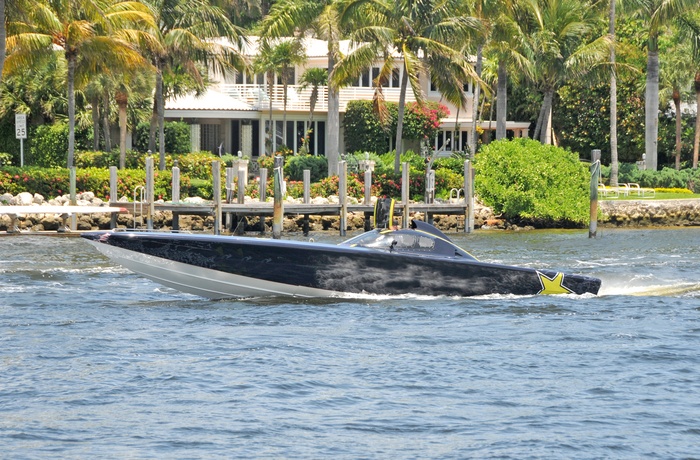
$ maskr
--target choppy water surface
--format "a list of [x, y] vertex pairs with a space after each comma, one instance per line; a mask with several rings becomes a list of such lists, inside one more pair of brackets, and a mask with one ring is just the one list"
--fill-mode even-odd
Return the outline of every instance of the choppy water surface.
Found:
[[[487, 231], [453, 238], [481, 260], [560, 269], [602, 277], [602, 296], [558, 296], [463, 299], [449, 298], [279, 299], [228, 301], [207, 301], [161, 287], [111, 264], [80, 238], [0, 237], [0, 458], [488, 458], [699, 458], [700, 452], [700, 230], [602, 230], [600, 238], [589, 240], [585, 231], [508, 233]], [[334, 234], [315, 235], [317, 240], [338, 240]]]

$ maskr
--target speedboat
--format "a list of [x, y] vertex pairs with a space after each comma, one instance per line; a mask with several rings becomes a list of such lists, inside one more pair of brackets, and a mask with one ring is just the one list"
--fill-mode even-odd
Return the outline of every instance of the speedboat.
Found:
[[482, 262], [455, 244], [440, 230], [425, 222], [414, 219], [408, 229], [399, 229], [391, 226], [376, 228], [336, 245], [332, 244], [239, 236], [138, 231], [97, 231], [81, 234], [100, 251], [115, 262], [154, 281], [181, 291], [212, 299], [272, 296], [327, 297], [354, 294], [453, 296], [564, 294], [597, 294], [601, 285], [601, 280], [589, 276]]

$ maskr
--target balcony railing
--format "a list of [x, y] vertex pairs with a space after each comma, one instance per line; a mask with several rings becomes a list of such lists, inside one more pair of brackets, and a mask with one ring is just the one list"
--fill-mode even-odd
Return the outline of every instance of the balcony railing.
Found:
[[[270, 98], [268, 85], [244, 84], [223, 84], [221, 88], [222, 92], [249, 105], [256, 110], [270, 110], [270, 103], [273, 110], [284, 110], [284, 90], [282, 85], [274, 85]], [[302, 90], [299, 85], [288, 85], [287, 90], [287, 111], [309, 111], [312, 88], [308, 87]], [[349, 101], [358, 100], [372, 100], [374, 96], [374, 89], [365, 87], [347, 87], [341, 89], [339, 93], [339, 110], [344, 113]], [[327, 86], [318, 87], [318, 99], [314, 111], [327, 112], [328, 108], [327, 93]], [[383, 93], [386, 101], [399, 102], [400, 88], [383, 88]], [[409, 90], [406, 95], [406, 102], [416, 101], [413, 93]]]

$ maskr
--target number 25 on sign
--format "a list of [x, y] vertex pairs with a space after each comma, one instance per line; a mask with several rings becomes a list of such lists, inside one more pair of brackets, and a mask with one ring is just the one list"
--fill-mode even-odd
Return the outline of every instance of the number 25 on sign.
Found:
[[26, 114], [15, 113], [15, 117], [16, 139], [27, 139], [26, 120]]

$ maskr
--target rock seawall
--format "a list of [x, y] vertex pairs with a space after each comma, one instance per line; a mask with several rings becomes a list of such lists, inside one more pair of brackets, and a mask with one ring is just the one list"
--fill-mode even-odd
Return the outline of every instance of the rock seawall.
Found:
[[[604, 227], [647, 227], [700, 226], [700, 199], [678, 199], [676, 200], [605, 200], [599, 202], [600, 215], [598, 225]], [[32, 214], [19, 217], [18, 221], [19, 229], [26, 231], [54, 231], [60, 229], [62, 221], [60, 217], [54, 214]], [[474, 224], [476, 229], [505, 229], [524, 230], [532, 227], [519, 228], [494, 215], [491, 209], [476, 203]], [[0, 196], [0, 205], [30, 205], [39, 206], [43, 204], [66, 205], [70, 199], [66, 196], [46, 201], [38, 194], [22, 193], [16, 196], [8, 194]], [[77, 230], [88, 230], [109, 229], [111, 225], [111, 214], [77, 215]], [[213, 231], [214, 221], [212, 216], [183, 216], [179, 218], [180, 229], [188, 231]], [[434, 215], [434, 225], [444, 231], [451, 232], [464, 231], [464, 216]], [[312, 231], [339, 230], [340, 220], [338, 216], [309, 216], [308, 228]], [[305, 225], [303, 216], [287, 216], [284, 221], [283, 232], [302, 232]], [[154, 229], [169, 230], [172, 225], [172, 214], [168, 212], [156, 212], [153, 219]], [[136, 217], [136, 226], [132, 214], [118, 214], [117, 226], [123, 228], [141, 227], [141, 217]], [[364, 228], [364, 215], [349, 213], [347, 221], [348, 231], [360, 230]], [[77, 204], [96, 206], [104, 204], [90, 192], [79, 194]], [[245, 231], [260, 231], [260, 225], [257, 217], [245, 219], [243, 226]], [[0, 231], [6, 231], [10, 228], [11, 220], [9, 216], [3, 213], [0, 206]], [[268, 217], [266, 231], [271, 231], [271, 221]], [[419, 212], [414, 218], [425, 219]]]

